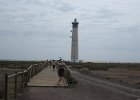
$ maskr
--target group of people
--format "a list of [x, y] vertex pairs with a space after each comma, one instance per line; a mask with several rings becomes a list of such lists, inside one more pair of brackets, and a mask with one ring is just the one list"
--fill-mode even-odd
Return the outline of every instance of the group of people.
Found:
[[61, 83], [64, 85], [68, 84], [66, 82], [66, 80], [64, 76], [66, 72], [67, 68], [66, 63], [65, 65], [64, 61], [60, 60], [55, 61], [57, 60], [51, 60], [53, 61], [49, 61], [48, 65], [51, 69], [52, 68], [53, 72], [54, 71], [57, 69], [57, 74], [58, 72], [59, 79], [57, 83], [57, 85], [61, 85]]

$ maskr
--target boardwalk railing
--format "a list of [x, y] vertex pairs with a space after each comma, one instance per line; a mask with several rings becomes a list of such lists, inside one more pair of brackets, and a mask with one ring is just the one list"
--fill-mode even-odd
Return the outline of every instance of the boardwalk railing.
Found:
[[40, 63], [38, 64], [34, 64], [30, 66], [26, 69], [19, 72], [15, 72], [15, 73], [10, 75], [6, 74], [5, 75], [5, 87], [4, 100], [8, 100], [9, 96], [11, 98], [17, 98], [17, 95], [21, 92], [22, 92], [24, 87], [26, 87], [28, 82], [29, 82], [31, 78], [41, 71], [46, 67], [45, 63]]

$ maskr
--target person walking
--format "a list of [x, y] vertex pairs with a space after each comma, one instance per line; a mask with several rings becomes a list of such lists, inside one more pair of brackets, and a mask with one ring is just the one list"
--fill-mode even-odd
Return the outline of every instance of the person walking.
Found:
[[51, 69], [52, 63], [51, 59], [49, 62], [50, 69]]
[[45, 65], [47, 68], [49, 66], [49, 62], [50, 61], [46, 60]]
[[56, 63], [54, 59], [52, 63], [53, 68], [53, 72], [55, 69]]

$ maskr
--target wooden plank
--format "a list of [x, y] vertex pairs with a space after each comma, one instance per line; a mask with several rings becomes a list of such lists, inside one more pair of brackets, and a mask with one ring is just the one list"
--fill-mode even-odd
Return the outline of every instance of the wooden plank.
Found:
[[[53, 70], [49, 68], [46, 68], [43, 70], [31, 79], [29, 83], [28, 82], [27, 86], [49, 86], [53, 87], [54, 85], [54, 87], [59, 85], [57, 85], [57, 83], [59, 78], [57, 74], [57, 70], [53, 71]], [[58, 86], [63, 86], [64, 86], [62, 83], [61, 85]], [[64, 85], [66, 86], [68, 85]]]

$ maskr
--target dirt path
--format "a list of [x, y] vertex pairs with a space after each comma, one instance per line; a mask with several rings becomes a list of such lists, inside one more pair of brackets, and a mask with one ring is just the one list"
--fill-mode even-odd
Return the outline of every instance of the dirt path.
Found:
[[24, 93], [17, 99], [20, 100], [136, 100], [140, 97], [138, 97], [139, 93], [139, 90], [131, 91], [128, 90], [132, 88], [127, 88], [127, 87], [122, 89], [122, 87], [116, 86], [118, 87], [114, 87], [117, 85], [109, 83], [108, 83], [104, 81], [96, 79], [93, 78], [88, 76], [88, 77], [77, 72], [73, 71], [71, 71], [73, 76], [78, 80], [78, 85], [74, 88], [64, 88], [40, 87], [28, 87], [26, 88]]

